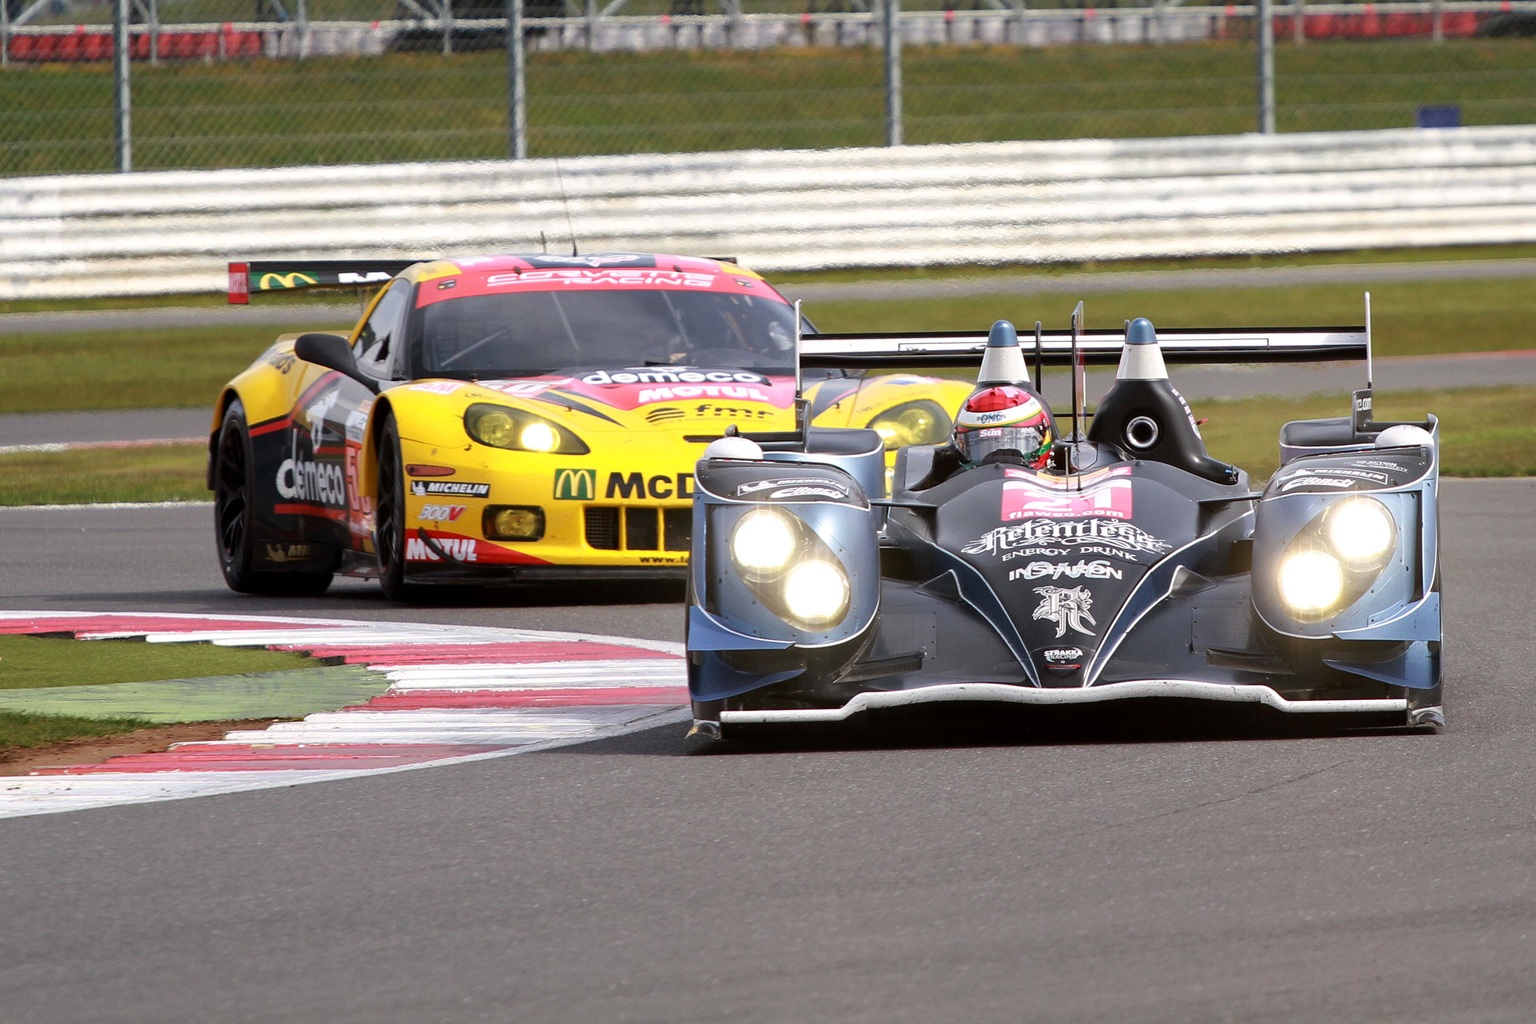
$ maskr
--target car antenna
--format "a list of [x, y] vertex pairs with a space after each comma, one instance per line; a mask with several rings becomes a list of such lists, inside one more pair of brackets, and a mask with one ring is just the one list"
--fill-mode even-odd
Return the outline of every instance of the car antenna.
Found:
[[1075, 442], [1083, 440], [1080, 427], [1085, 415], [1085, 391], [1086, 387], [1085, 374], [1086, 365], [1085, 354], [1080, 347], [1079, 341], [1083, 323], [1084, 303], [1080, 300], [1073, 311], [1071, 321], [1072, 405], [1072, 435], [1071, 440]]
[[553, 161], [563, 210], [566, 216], [568, 232], [571, 242], [572, 248], [571, 257], [578, 256], [577, 244], [569, 202], [563, 183], [563, 174], [560, 167], [559, 158], [555, 157]]
[[1364, 295], [1366, 362], [1367, 378], [1365, 388], [1354, 392], [1352, 396], [1352, 407], [1351, 416], [1353, 433], [1356, 441], [1370, 432], [1374, 421], [1373, 398], [1373, 365], [1371, 311], [1370, 294], [1367, 290]]
[[1034, 389], [1038, 395], [1043, 395], [1042, 380], [1043, 346], [1042, 335], [1042, 321], [1036, 320], [1035, 328]]
[[795, 406], [795, 432], [802, 441], [806, 438], [807, 403], [803, 396], [802, 364], [801, 359], [803, 331], [802, 300], [797, 298], [794, 303], [794, 364]]

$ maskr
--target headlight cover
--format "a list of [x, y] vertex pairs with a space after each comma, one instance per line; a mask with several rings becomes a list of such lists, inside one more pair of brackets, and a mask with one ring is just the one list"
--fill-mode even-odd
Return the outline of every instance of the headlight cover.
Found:
[[1281, 604], [1299, 622], [1321, 622], [1350, 606], [1371, 588], [1395, 553], [1398, 539], [1396, 525], [1390, 510], [1378, 499], [1357, 494], [1332, 503], [1312, 518], [1290, 543], [1278, 563], [1277, 584]]
[[570, 430], [519, 409], [488, 403], [476, 403], [469, 406], [464, 415], [465, 430], [472, 439], [481, 444], [507, 450], [566, 455], [587, 454], [591, 449]]
[[737, 518], [729, 533], [729, 554], [738, 575], [761, 604], [793, 627], [812, 632], [836, 627], [847, 614], [852, 588], [846, 568], [804, 521], [784, 508], [765, 505], [754, 507]]
[[879, 434], [887, 450], [915, 445], [940, 444], [949, 438], [953, 426], [950, 416], [938, 403], [930, 400], [919, 400], [894, 407], [879, 414], [869, 423], [869, 427]]

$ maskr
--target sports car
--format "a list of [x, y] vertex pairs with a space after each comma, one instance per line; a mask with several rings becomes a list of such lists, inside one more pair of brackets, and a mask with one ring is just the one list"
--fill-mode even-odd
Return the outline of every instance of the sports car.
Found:
[[508, 255], [415, 262], [231, 263], [231, 302], [248, 302], [251, 295], [307, 287], [381, 285], [350, 332], [285, 335], [222, 389], [213, 408], [207, 484], [214, 493], [217, 549], [224, 580], [237, 592], [297, 595], [323, 592], [337, 573], [378, 578], [389, 598], [402, 598], [420, 583], [499, 583], [565, 576], [683, 576], [688, 555], [694, 465], [704, 446], [728, 429], [789, 433], [804, 423], [876, 430], [879, 460], [892, 461], [899, 445], [940, 441], [951, 429], [948, 412], [969, 385], [910, 373], [814, 371], [797, 378], [796, 337], [813, 329], [763, 277], [727, 261], [634, 253], [582, 255]]
[[[1060, 705], [1143, 699], [1245, 702], [1292, 714], [1337, 715], [1347, 722], [1435, 729], [1442, 725], [1437, 422], [1377, 423], [1368, 379], [1347, 416], [1285, 423], [1278, 431], [1281, 468], [1257, 491], [1244, 471], [1210, 456], [1187, 404], [1167, 376], [1166, 362], [1369, 359], [1369, 330], [1362, 328], [1158, 332], [1145, 318], [1128, 322], [1124, 332], [1086, 332], [1045, 335], [1036, 326], [1034, 381], [1012, 324], [1000, 320], [986, 338], [929, 336], [842, 338], [835, 353], [808, 336], [803, 360], [982, 360], [977, 389], [961, 411], [981, 431], [1005, 432], [987, 424], [1038, 423], [1028, 441], [969, 459], [956, 443], [904, 448], [896, 458], [893, 494], [882, 499], [880, 445], [863, 430], [809, 427], [792, 440], [745, 434], [711, 443], [696, 471], [687, 648], [694, 732], [717, 739], [789, 725], [943, 702]], [[1038, 396], [1042, 362], [1074, 364], [1071, 416], [1048, 417], [1031, 397], [1013, 414], [991, 400], [1012, 390]], [[1119, 363], [1114, 382], [1089, 415], [1081, 370], [1088, 361]]]

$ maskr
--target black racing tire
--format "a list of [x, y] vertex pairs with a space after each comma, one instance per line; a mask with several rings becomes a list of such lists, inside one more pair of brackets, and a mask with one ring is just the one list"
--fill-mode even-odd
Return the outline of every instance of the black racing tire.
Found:
[[419, 597], [419, 586], [407, 583], [405, 577], [406, 532], [404, 474], [398, 428], [392, 413], [386, 412], [379, 430], [377, 451], [378, 455], [377, 488], [375, 511], [375, 548], [379, 570], [379, 582], [386, 598], [393, 601], [406, 601]]
[[221, 422], [214, 452], [213, 477], [216, 546], [222, 573], [228, 586], [236, 592], [272, 596], [313, 596], [323, 593], [332, 582], [332, 573], [259, 571], [254, 568], [255, 533], [252, 505], [256, 491], [252, 450], [242, 402], [236, 400], [229, 405]]

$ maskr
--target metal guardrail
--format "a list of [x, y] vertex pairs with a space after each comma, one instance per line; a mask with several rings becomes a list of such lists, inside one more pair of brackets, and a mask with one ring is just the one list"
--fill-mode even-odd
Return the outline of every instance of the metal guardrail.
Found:
[[809, 151], [755, 151], [541, 160], [88, 175], [0, 180], [0, 300], [222, 291], [227, 259], [376, 258], [502, 251], [641, 250], [732, 254], [759, 270], [981, 263], [1035, 263], [1385, 247], [1536, 242], [1536, 125], [1127, 140], [1079, 140]]

